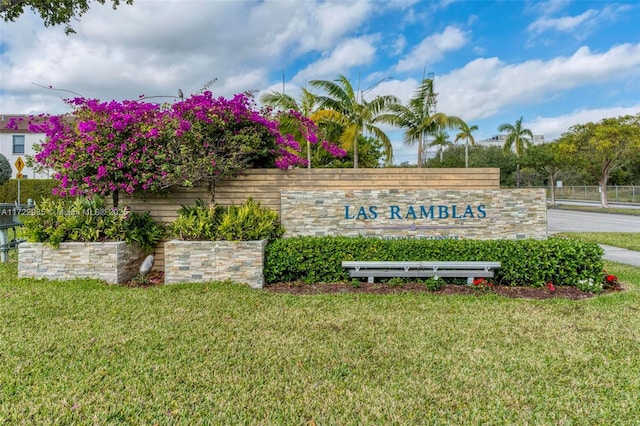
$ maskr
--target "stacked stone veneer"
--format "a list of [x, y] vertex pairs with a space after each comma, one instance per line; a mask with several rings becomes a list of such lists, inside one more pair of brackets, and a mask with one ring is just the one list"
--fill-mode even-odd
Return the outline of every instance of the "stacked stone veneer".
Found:
[[254, 241], [192, 241], [172, 240], [166, 242], [164, 248], [165, 276], [165, 283], [217, 281], [227, 280], [247, 284], [253, 288], [262, 288], [264, 284], [263, 268], [264, 264], [264, 249], [268, 240]]
[[19, 245], [18, 278], [43, 278], [57, 280], [67, 280], [79, 278], [96, 278], [113, 284], [126, 282], [136, 275], [144, 258], [144, 252], [136, 245], [123, 242], [64, 242], [57, 248], [41, 243], [30, 243], [24, 242]]
[[[544, 189], [521, 189], [447, 190], [375, 190], [281, 191], [281, 222], [286, 231], [285, 236], [319, 236], [328, 235], [361, 236], [396, 238], [417, 238], [438, 239], [445, 238], [468, 239], [542, 239], [547, 238], [546, 201]], [[425, 214], [433, 207], [433, 215]]]

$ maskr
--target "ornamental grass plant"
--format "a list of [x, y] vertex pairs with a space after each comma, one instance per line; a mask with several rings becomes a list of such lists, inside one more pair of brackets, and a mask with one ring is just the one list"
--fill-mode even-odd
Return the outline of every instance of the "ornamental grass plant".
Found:
[[240, 206], [230, 206], [210, 205], [198, 199], [193, 206], [182, 206], [178, 213], [178, 217], [169, 226], [169, 235], [184, 240], [205, 240], [216, 241], [220, 240], [233, 241], [255, 241], [265, 239], [275, 239], [281, 237], [285, 229], [279, 224], [277, 212], [264, 207], [250, 198]]

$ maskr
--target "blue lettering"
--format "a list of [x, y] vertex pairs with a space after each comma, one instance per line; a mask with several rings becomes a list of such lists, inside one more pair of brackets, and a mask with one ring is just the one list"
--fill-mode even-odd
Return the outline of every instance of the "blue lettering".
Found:
[[426, 206], [421, 206], [420, 209], [420, 217], [421, 219], [426, 218], [424, 219], [434, 218], [434, 206], [429, 206], [429, 207], [428, 211], [425, 207]]
[[439, 212], [439, 218], [441, 219], [450, 217], [449, 216], [448, 207], [446, 206], [438, 206]]
[[478, 218], [485, 218], [486, 216], [486, 207], [484, 204], [480, 204], [477, 208], [478, 214]]
[[410, 217], [408, 216], [412, 216], [413, 219], [417, 219], [417, 215], [416, 214], [413, 206], [409, 206], [407, 213], [405, 217], [407, 219]]
[[392, 205], [391, 207], [390, 205], [390, 219], [402, 219], [399, 213], [401, 207]]
[[360, 219], [368, 219], [368, 217], [366, 213], [366, 211], [364, 207], [360, 207], [358, 214], [356, 218], [357, 220]]
[[468, 215], [470, 218], [474, 218], [474, 216], [473, 209], [471, 205], [467, 205], [464, 215], [465, 219]]
[[345, 219], [354, 219], [354, 216], [349, 214], [349, 207], [347, 204], [345, 207]]
[[376, 219], [378, 216], [377, 210], [377, 206], [370, 206], [369, 208], [369, 212], [370, 214], [369, 219]]
[[452, 216], [455, 220], [456, 219], [464, 217], [461, 215], [457, 215], [456, 212], [457, 207], [456, 205], [452, 205]]

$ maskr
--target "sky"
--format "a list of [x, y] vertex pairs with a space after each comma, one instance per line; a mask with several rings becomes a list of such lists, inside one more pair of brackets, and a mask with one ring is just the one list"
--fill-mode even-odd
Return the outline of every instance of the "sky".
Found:
[[[62, 99], [79, 95], [106, 101], [156, 96], [177, 96], [180, 89], [186, 97], [207, 88], [217, 96], [228, 97], [251, 89], [259, 95], [274, 90], [296, 96], [312, 79], [333, 80], [344, 74], [368, 101], [377, 95], [396, 95], [406, 104], [425, 76], [434, 78], [438, 112], [458, 116], [480, 129], [473, 135], [477, 141], [497, 135], [497, 126], [523, 118], [523, 126], [551, 142], [573, 125], [640, 112], [640, 1], [541, 1], [287, 0], [135, 0], [133, 5], [112, 6], [93, 3], [89, 12], [71, 23], [77, 34], [65, 35], [63, 26], [45, 27], [40, 18], [29, 10], [15, 22], [0, 22], [0, 114], [57, 114], [71, 111]], [[401, 131], [385, 127], [393, 143], [395, 164], [415, 163], [416, 149], [403, 145]], [[174, 97], [158, 98], [158, 102], [174, 102]]]

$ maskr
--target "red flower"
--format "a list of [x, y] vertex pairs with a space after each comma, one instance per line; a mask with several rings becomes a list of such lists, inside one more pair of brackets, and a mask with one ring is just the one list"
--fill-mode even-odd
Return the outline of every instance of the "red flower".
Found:
[[477, 285], [476, 286], [484, 284], [486, 280], [483, 278], [477, 278], [473, 280], [473, 285]]
[[554, 293], [555, 292], [555, 288], [552, 282], [548, 282], [546, 285], [550, 293]]

